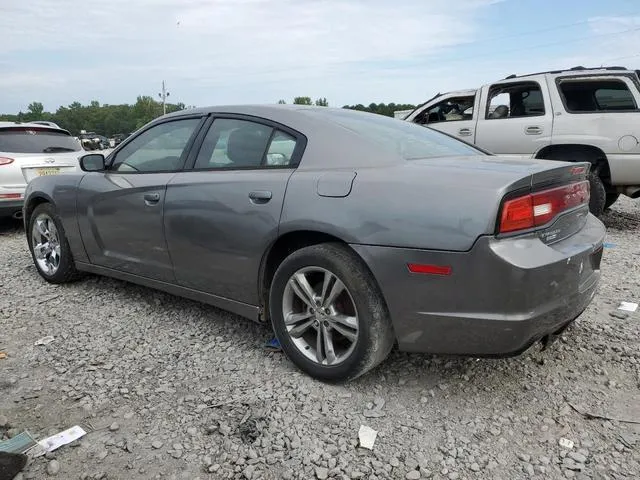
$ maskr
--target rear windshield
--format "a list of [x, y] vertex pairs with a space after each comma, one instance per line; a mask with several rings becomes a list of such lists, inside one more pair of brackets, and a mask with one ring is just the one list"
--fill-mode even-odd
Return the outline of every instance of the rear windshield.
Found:
[[415, 160], [436, 157], [479, 155], [487, 155], [481, 151], [465, 143], [434, 130], [406, 121], [375, 114], [365, 114], [348, 110], [343, 111], [339, 110], [308, 110], [312, 112], [324, 116], [328, 119], [356, 133], [369, 141], [398, 155], [407, 160]]
[[67, 132], [57, 130], [34, 128], [11, 128], [9, 129], [0, 129], [0, 152], [17, 153], [55, 153], [80, 151], [82, 146], [71, 136]]

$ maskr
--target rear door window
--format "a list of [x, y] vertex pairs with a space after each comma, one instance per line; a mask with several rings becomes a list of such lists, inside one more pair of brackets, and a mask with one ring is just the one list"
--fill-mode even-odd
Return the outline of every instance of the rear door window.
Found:
[[288, 167], [292, 165], [297, 139], [290, 134], [261, 123], [240, 119], [216, 118], [213, 123], [203, 141], [194, 168], [199, 169], [253, 169], [269, 167]]
[[73, 152], [80, 151], [82, 146], [69, 134], [61, 130], [48, 129], [42, 128], [19, 127], [15, 128], [0, 129], [0, 152], [17, 153], [28, 153], [32, 154], [41, 153], [50, 153]]
[[619, 79], [580, 79], [578, 80], [560, 80], [559, 85], [565, 104], [566, 110], [571, 113], [593, 113], [605, 111], [637, 111], [637, 105], [632, 93], [625, 82]]

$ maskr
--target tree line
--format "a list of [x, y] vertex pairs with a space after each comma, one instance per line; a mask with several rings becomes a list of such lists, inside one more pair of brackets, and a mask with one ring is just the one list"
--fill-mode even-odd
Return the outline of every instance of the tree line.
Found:
[[[42, 102], [34, 102], [29, 104], [26, 112], [21, 111], [17, 114], [0, 114], [0, 121], [26, 122], [39, 120], [50, 121], [69, 131], [76, 136], [83, 130], [104, 135], [108, 137], [119, 133], [128, 134], [136, 130], [163, 113], [162, 103], [149, 96], [138, 96], [134, 104], [102, 105], [97, 101], [93, 101], [86, 105], [76, 102], [66, 106], [61, 106], [54, 112], [45, 112]], [[372, 103], [367, 106], [361, 104], [351, 105], [345, 105], [341, 108], [370, 112], [392, 117], [394, 111], [401, 110], [414, 109], [415, 105], [388, 103]], [[306, 105], [330, 106], [326, 98], [319, 98], [314, 101], [308, 95], [293, 98], [293, 104]], [[166, 104], [166, 111], [169, 113], [187, 108], [183, 102], [174, 104]], [[286, 104], [286, 100], [280, 99], [278, 104]]]

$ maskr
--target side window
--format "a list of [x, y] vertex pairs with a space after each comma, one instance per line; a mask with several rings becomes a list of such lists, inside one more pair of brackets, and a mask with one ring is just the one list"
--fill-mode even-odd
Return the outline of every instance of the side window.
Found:
[[633, 95], [627, 86], [623, 81], [615, 79], [611, 80], [605, 79], [599, 79], [597, 80], [569, 80], [560, 82], [560, 90], [564, 98], [567, 111], [571, 113], [593, 113], [601, 111], [637, 111], [637, 106]]
[[237, 168], [258, 168], [262, 166], [289, 166], [296, 142], [295, 138], [284, 132], [276, 131], [270, 126], [250, 121], [234, 119], [215, 119], [204, 139], [194, 167], [196, 169]]
[[486, 119], [500, 119], [520, 117], [539, 116], [545, 114], [544, 100], [540, 86], [537, 82], [522, 82], [520, 83], [514, 83], [493, 85], [489, 90], [488, 101], [488, 106], [486, 114]]
[[473, 107], [475, 99], [474, 95], [470, 96], [458, 97], [449, 98], [438, 103], [429, 109], [425, 111], [416, 119], [416, 123], [427, 124], [452, 121], [469, 120], [473, 119]]
[[126, 145], [117, 153], [109, 170], [123, 172], [143, 172], [147, 173], [178, 170], [182, 165], [181, 159], [188, 142], [200, 122], [199, 117], [167, 122], [153, 127], [139, 135]]
[[266, 165], [271, 166], [279, 165], [281, 166], [290, 165], [296, 143], [296, 138], [282, 131], [276, 131], [272, 139], [267, 152]]

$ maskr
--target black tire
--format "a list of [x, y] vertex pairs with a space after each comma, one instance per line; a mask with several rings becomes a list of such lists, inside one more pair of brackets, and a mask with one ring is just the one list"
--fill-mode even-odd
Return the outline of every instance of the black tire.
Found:
[[589, 209], [592, 214], [598, 217], [602, 215], [606, 207], [607, 195], [605, 186], [601, 178], [594, 172], [589, 172], [588, 178], [590, 185], [590, 196]]
[[619, 193], [607, 193], [606, 195], [606, 199], [604, 209], [605, 210], [609, 209], [618, 199], [620, 195]]
[[[346, 246], [336, 243], [327, 243], [303, 248], [293, 253], [282, 262], [275, 273], [269, 294], [270, 316], [274, 331], [286, 355], [296, 366], [309, 375], [322, 381], [337, 382], [352, 380], [364, 374], [386, 359], [394, 344], [395, 338], [389, 313], [379, 288], [373, 276], [359, 256]], [[342, 282], [353, 300], [358, 318], [358, 332], [352, 351], [338, 365], [323, 365], [306, 357], [294, 343], [287, 330], [284, 319], [283, 305], [285, 290], [290, 279], [296, 272], [307, 267], [315, 267], [329, 271]]]
[[[42, 278], [48, 282], [54, 284], [68, 283], [76, 280], [81, 277], [79, 273], [76, 269], [72, 254], [67, 240], [62, 222], [54, 206], [49, 203], [44, 203], [37, 206], [31, 214], [26, 234], [29, 247], [35, 267]], [[36, 222], [43, 214], [52, 220], [57, 231], [57, 237], [60, 249], [60, 260], [56, 271], [52, 274], [44, 271], [37, 261], [33, 243], [33, 229]]]

